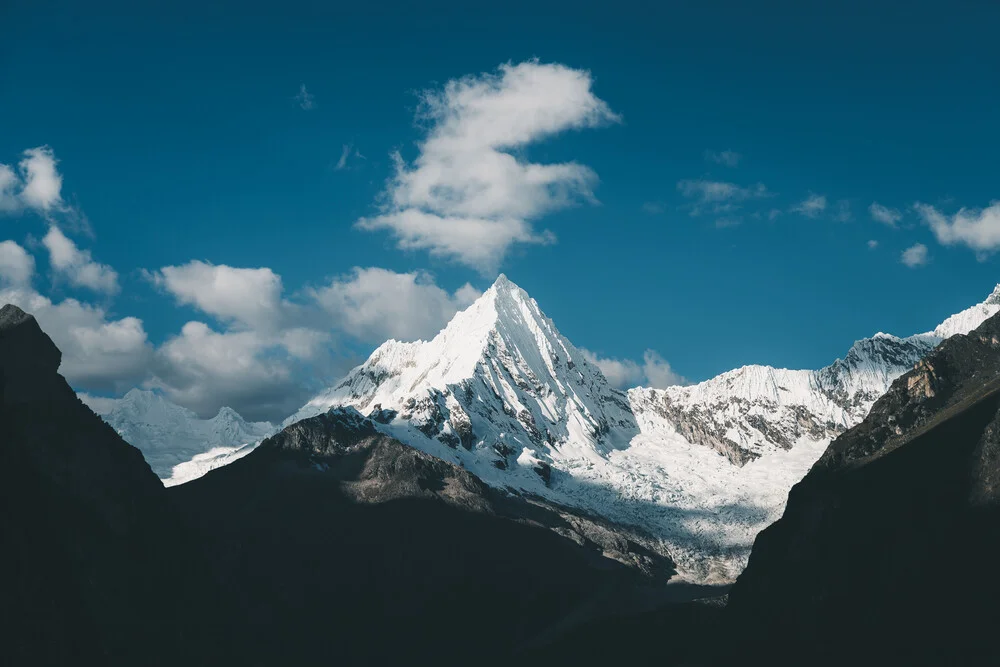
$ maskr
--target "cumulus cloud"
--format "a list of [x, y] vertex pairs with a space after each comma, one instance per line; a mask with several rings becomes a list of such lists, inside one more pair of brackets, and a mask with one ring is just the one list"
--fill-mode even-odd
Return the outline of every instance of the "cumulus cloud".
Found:
[[869, 207], [870, 214], [873, 220], [892, 227], [896, 227], [898, 222], [902, 219], [902, 215], [900, 211], [883, 205], [877, 202], [873, 202]]
[[190, 321], [156, 351], [153, 375], [146, 385], [161, 389], [168, 398], [203, 415], [212, 415], [225, 404], [252, 418], [279, 419], [301, 404], [316, 387], [315, 377], [327, 383], [347, 366], [345, 358], [337, 357], [330, 344], [344, 336], [377, 344], [389, 337], [406, 340], [432, 336], [458, 311], [481, 294], [468, 284], [451, 293], [437, 286], [428, 273], [396, 273], [382, 268], [357, 268], [321, 287], [307, 290], [294, 302], [285, 296], [281, 277], [267, 267], [241, 268], [195, 261], [183, 265], [163, 267], [148, 276], [180, 304], [189, 305], [216, 319], [222, 326], [217, 328], [200, 321]]
[[737, 152], [729, 150], [717, 151], [705, 150], [705, 159], [710, 162], [723, 165], [729, 167], [736, 167], [742, 159], [742, 155]]
[[0, 243], [0, 285], [15, 286], [24, 286], [30, 283], [35, 271], [35, 260], [26, 250], [14, 241], [8, 240]]
[[659, 388], [687, 383], [687, 380], [673, 370], [668, 362], [653, 350], [646, 350], [643, 357], [643, 372], [650, 387]]
[[687, 383], [687, 380], [673, 370], [668, 362], [656, 352], [650, 349], [645, 350], [641, 364], [633, 360], [625, 359], [603, 358], [587, 349], [580, 349], [586, 360], [597, 366], [608, 380], [613, 387], [620, 389], [626, 389], [640, 385], [658, 388]]
[[541, 164], [528, 161], [518, 151], [526, 146], [568, 130], [594, 127], [619, 121], [619, 116], [592, 92], [593, 81], [589, 72], [560, 65], [532, 61], [503, 65], [495, 72], [449, 81], [442, 89], [423, 92], [417, 118], [427, 125], [427, 136], [419, 145], [419, 154], [411, 165], [394, 153], [395, 172], [386, 189], [381, 214], [357, 221], [360, 229], [392, 231], [401, 249], [419, 249], [488, 272], [495, 270], [513, 244], [549, 243], [555, 239], [551, 233], [535, 231], [532, 221], [547, 213], [581, 202], [594, 202], [593, 189], [599, 179], [593, 169], [575, 162]]
[[803, 201], [792, 207], [792, 212], [796, 212], [810, 218], [815, 218], [824, 212], [827, 206], [827, 201], [826, 196], [810, 193]]
[[457, 311], [470, 305], [481, 293], [467, 283], [452, 294], [435, 284], [429, 274], [423, 272], [397, 273], [381, 268], [365, 268], [355, 267], [350, 274], [336, 278], [323, 288], [312, 290], [311, 295], [329, 314], [339, 328], [360, 339], [377, 341], [392, 338], [407, 340], [434, 337]]
[[0, 303], [11, 303], [34, 315], [41, 326], [62, 351], [61, 372], [73, 386], [84, 386], [99, 391], [123, 391], [135, 386], [147, 377], [153, 351], [141, 321], [134, 317], [113, 318], [103, 307], [83, 303], [75, 299], [66, 299], [57, 303], [25, 286], [0, 289]]
[[50, 254], [50, 262], [53, 272], [75, 286], [88, 288], [95, 291], [111, 294], [118, 292], [118, 275], [111, 267], [94, 261], [89, 250], [80, 250], [56, 225], [51, 225], [42, 242]]
[[173, 296], [179, 304], [194, 306], [203, 312], [228, 322], [237, 322], [247, 327], [273, 327], [281, 316], [283, 285], [280, 277], [268, 268], [239, 268], [194, 260], [184, 265], [164, 267], [149, 275], [153, 282]]
[[923, 244], [918, 243], [903, 251], [901, 255], [901, 262], [905, 265], [911, 268], [917, 268], [928, 264], [928, 248]]
[[54, 211], [62, 211], [67, 209], [61, 196], [62, 178], [57, 169], [57, 161], [51, 148], [46, 145], [24, 150], [16, 172], [10, 165], [0, 164], [0, 213], [14, 213], [28, 209], [44, 214]]
[[44, 146], [26, 150], [20, 164], [24, 184], [21, 193], [21, 198], [27, 206], [45, 211], [62, 206], [61, 194], [62, 178], [55, 167], [57, 162], [51, 148]]
[[170, 338], [157, 350], [153, 377], [146, 382], [146, 386], [160, 389], [170, 400], [194, 410], [203, 416], [211, 416], [224, 406], [231, 406], [247, 419], [279, 419], [303, 404], [312, 391], [302, 377], [303, 369], [296, 367], [296, 359], [290, 358], [280, 338], [273, 338], [254, 331], [216, 331], [203, 322], [192, 321], [185, 324], [179, 334]]
[[871, 250], [875, 250], [878, 246], [878, 241], [874, 240], [869, 240], [867, 243], [867, 247]]
[[930, 205], [919, 203], [913, 206], [925, 223], [930, 227], [938, 241], [944, 245], [963, 245], [975, 251], [981, 256], [985, 256], [1000, 249], [1000, 201], [994, 201], [985, 209], [971, 209], [963, 208], [951, 216], [946, 216]]

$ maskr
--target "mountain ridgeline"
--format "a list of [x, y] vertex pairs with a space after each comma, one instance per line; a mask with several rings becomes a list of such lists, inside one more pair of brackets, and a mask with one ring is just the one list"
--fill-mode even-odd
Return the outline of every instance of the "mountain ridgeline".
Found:
[[[816, 372], [746, 367], [691, 387], [619, 392], [556, 329], [522, 290], [503, 278], [431, 342], [384, 344], [367, 362], [268, 437], [224, 411], [225, 433], [262, 438], [224, 466], [166, 489], [141, 454], [119, 435], [142, 414], [182, 414], [148, 396], [132, 395], [138, 410], [114, 429], [89, 410], [58, 373], [60, 353], [31, 316], [10, 305], [0, 310], [0, 593], [0, 644], [8, 664], [384, 664], [388, 662], [592, 664], [604, 654], [671, 665], [784, 664], [967, 664], [992, 654], [992, 609], [1000, 579], [989, 565], [1000, 549], [1000, 288], [985, 302], [950, 318], [933, 331], [903, 339], [881, 334], [857, 343], [844, 359]], [[706, 582], [734, 580], [727, 604]]]
[[834, 441], [806, 477], [792, 489], [784, 516], [757, 536], [748, 567], [731, 591], [728, 613], [737, 632], [732, 657], [749, 650], [769, 653], [776, 662], [802, 664], [840, 664], [862, 660], [867, 664], [978, 664], [986, 656], [995, 662], [995, 607], [1000, 581], [993, 564], [1000, 555], [1000, 314], [966, 335], [959, 333], [946, 340], [912, 370], [896, 380], [863, 422]]

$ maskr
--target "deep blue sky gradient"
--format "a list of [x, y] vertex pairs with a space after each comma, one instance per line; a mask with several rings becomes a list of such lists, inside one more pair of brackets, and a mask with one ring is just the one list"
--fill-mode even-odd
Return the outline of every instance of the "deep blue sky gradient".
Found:
[[[414, 124], [415, 91], [533, 57], [593, 72], [596, 94], [624, 117], [621, 125], [564, 134], [527, 150], [536, 161], [577, 160], [599, 174], [598, 206], [582, 206], [547, 216], [536, 225], [556, 232], [558, 244], [517, 248], [500, 268], [535, 297], [571, 341], [605, 355], [638, 359], [646, 348], [656, 349], [683, 375], [696, 381], [747, 363], [816, 368], [843, 354], [853, 340], [881, 330], [905, 335], [930, 328], [945, 316], [983, 299], [1000, 279], [996, 257], [980, 261], [965, 247], [941, 247], [909, 208], [918, 199], [951, 212], [961, 206], [984, 207], [1000, 195], [1000, 44], [1000, 4], [983, 0], [944, 2], [773, 2], [459, 3], [213, 2], [127, 3], [0, 0], [0, 162], [14, 163], [23, 149], [48, 143], [56, 153], [65, 179], [63, 191], [87, 215], [96, 237], [80, 243], [121, 273], [124, 286], [113, 312], [139, 316], [157, 343], [194, 316], [143, 281], [139, 271], [199, 259], [238, 266], [273, 268], [292, 292], [358, 266], [430, 270], [448, 290], [469, 281], [484, 289], [490, 280], [465, 267], [395, 248], [389, 236], [352, 228], [358, 217], [369, 215], [389, 173], [391, 149], [411, 159], [422, 131]], [[815, 220], [791, 213], [719, 230], [711, 217], [690, 217], [675, 184], [691, 177], [764, 185], [776, 195], [758, 207], [787, 209], [811, 191], [852, 203], [853, 220], [838, 223], [830, 211]], [[0, 236], [18, 241], [45, 233], [41, 219], [0, 218]], [[906, 211], [899, 230], [873, 222], [866, 211], [872, 200]], [[930, 247], [930, 265], [912, 270], [899, 262], [900, 251], [919, 241]], [[706, 162], [704, 152], [728, 148], [745, 156], [736, 169]], [[346, 170], [333, 169], [346, 142], [365, 155]], [[303, 82], [315, 97], [316, 109], [303, 112], [293, 98]], [[657, 201], [663, 213], [643, 211]]]

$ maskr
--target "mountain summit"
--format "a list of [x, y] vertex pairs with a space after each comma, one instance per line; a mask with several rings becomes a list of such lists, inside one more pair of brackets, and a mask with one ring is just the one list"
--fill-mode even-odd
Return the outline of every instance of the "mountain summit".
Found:
[[611, 450], [624, 448], [639, 431], [624, 394], [612, 388], [602, 374], [565, 338], [525, 291], [502, 275], [476, 302], [460, 313], [432, 340], [407, 343], [389, 340], [336, 386], [313, 399], [286, 424], [341, 405], [354, 407], [385, 427], [386, 431], [430, 453], [472, 469], [483, 478], [509, 484], [512, 477], [519, 478], [515, 485], [535, 489], [548, 483], [551, 464], [557, 459], [603, 460]]

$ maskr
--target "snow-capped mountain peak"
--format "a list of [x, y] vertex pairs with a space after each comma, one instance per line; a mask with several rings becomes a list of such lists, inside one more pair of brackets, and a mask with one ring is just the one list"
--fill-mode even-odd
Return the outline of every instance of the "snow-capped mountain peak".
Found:
[[[285, 423], [290, 423], [340, 405], [351, 405], [406, 441], [423, 438], [429, 452], [472, 467], [505, 470], [525, 461], [551, 462], [554, 453], [571, 450], [581, 457], [603, 456], [609, 450], [626, 446], [638, 429], [624, 395], [610, 387], [603, 375], [565, 338], [525, 291], [502, 275], [477, 301], [461, 312], [432, 340], [407, 343], [388, 341], [332, 389], [319, 395]], [[416, 430], [420, 435], [407, 435], [407, 430]]]

